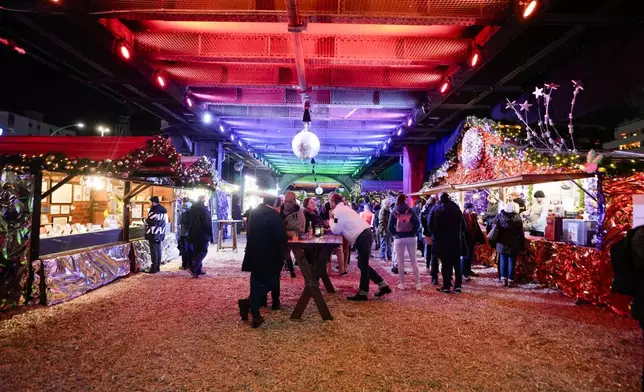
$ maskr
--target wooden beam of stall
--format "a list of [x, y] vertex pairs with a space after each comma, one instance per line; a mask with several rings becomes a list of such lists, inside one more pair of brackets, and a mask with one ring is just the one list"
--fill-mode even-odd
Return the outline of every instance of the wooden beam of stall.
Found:
[[124, 196], [124, 202], [126, 202], [133, 197], [152, 186], [151, 184], [141, 184], [138, 186], [133, 190], [128, 193]]
[[[41, 200], [46, 198], [54, 192], [74, 178], [76, 177], [76, 174], [69, 174], [54, 186], [49, 189], [46, 191], [40, 196]], [[42, 174], [41, 177], [42, 179]]]
[[[28, 278], [25, 296], [27, 302], [31, 301], [33, 283], [34, 281], [34, 271], [33, 266], [34, 262], [40, 258], [40, 225], [41, 213], [42, 171], [40, 168], [40, 162], [35, 160], [32, 164], [30, 171], [32, 175], [33, 187], [33, 200], [31, 228], [31, 234], [29, 240]], [[44, 280], [44, 274], [42, 265], [38, 272], [40, 275], [40, 302], [45, 303]]]
[[[126, 197], [124, 197], [123, 210], [123, 226], [122, 239], [124, 242], [128, 242], [130, 237], [129, 229], [130, 227], [130, 208], [129, 199]], [[131, 183], [129, 180], [124, 183], [124, 194], [127, 195], [130, 193]]]

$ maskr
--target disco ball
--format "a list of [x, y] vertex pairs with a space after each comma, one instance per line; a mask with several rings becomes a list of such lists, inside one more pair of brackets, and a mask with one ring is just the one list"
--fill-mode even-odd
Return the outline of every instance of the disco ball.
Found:
[[320, 147], [320, 142], [317, 136], [313, 133], [308, 130], [308, 127], [304, 126], [306, 127], [294, 137], [292, 141], [292, 149], [294, 153], [298, 158], [303, 159], [311, 159], [315, 157], [319, 153]]
[[237, 162], [235, 162], [234, 167], [235, 170], [239, 172], [241, 172], [243, 170], [244, 166], [243, 162], [239, 161]]
[[318, 195], [322, 195], [323, 193], [323, 188], [318, 185], [315, 190], [315, 193]]

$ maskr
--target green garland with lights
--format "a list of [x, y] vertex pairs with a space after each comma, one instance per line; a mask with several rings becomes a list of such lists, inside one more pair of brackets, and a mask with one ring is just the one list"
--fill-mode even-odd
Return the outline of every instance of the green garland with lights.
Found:
[[202, 157], [189, 168], [181, 162], [181, 154], [176, 151], [169, 138], [162, 136], [158, 136], [149, 140], [141, 147], [118, 159], [93, 160], [87, 158], [69, 157], [61, 153], [55, 153], [35, 155], [19, 154], [8, 156], [0, 156], [0, 169], [22, 173], [27, 173], [35, 171], [46, 171], [61, 172], [79, 175], [93, 175], [127, 179], [139, 169], [146, 160], [156, 155], [160, 155], [168, 159], [171, 173], [177, 177], [173, 184], [180, 186], [192, 186], [199, 185], [202, 177], [210, 177], [212, 165], [206, 157]]

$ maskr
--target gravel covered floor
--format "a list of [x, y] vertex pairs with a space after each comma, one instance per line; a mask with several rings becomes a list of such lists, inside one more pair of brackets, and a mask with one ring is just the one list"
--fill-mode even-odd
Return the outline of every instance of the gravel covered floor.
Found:
[[348, 277], [331, 276], [338, 294], [325, 294], [335, 321], [323, 323], [311, 301], [302, 321], [288, 320], [304, 283], [300, 275], [295, 279], [282, 275], [282, 311], [263, 311], [268, 323], [255, 331], [239, 320], [235, 301], [248, 293], [248, 275], [239, 272], [242, 253], [227, 251], [216, 254], [212, 249], [205, 265], [206, 277], [193, 280], [173, 262], [156, 275], [140, 274], [116, 282], [70, 302], [48, 308], [38, 308], [18, 314], [0, 316], [0, 391], [585, 391], [639, 391], [642, 350], [641, 332], [633, 321], [594, 306], [575, 306], [571, 300], [553, 291], [525, 287], [505, 290], [493, 280], [494, 270], [477, 270], [484, 275], [466, 284], [463, 293], [447, 295], [434, 291], [422, 266], [424, 289], [420, 292], [412, 291], [413, 275], [407, 274], [407, 291], [397, 290], [397, 279], [382, 262], [373, 259], [373, 264], [388, 280], [395, 292], [386, 299], [354, 304], [344, 300], [357, 288], [358, 272], [352, 260]]

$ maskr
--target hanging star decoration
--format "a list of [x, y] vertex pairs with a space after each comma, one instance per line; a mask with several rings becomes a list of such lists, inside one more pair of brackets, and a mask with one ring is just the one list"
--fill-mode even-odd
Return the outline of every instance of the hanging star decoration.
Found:
[[544, 86], [552, 90], [557, 90], [560, 86], [556, 84], [553, 82], [545, 84], [544, 85]]
[[516, 101], [511, 101], [507, 100], [508, 104], [507, 102], [506, 109], [513, 109], [516, 105], [517, 107]]
[[523, 102], [525, 103], [519, 105], [521, 109], [519, 110], [523, 111], [528, 112], [532, 104], [529, 104], [527, 100]]
[[543, 92], [544, 89], [542, 88], [535, 87], [535, 91], [531, 94], [535, 95], [535, 99], [537, 99], [542, 96], [544, 95]]

